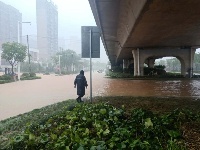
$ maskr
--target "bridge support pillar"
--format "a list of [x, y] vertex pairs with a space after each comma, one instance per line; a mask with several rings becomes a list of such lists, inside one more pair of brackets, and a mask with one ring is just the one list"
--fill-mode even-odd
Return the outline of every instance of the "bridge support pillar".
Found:
[[123, 59], [123, 69], [128, 68], [128, 60]]
[[147, 61], [144, 62], [148, 65], [149, 68], [153, 68], [155, 63], [155, 59], [149, 58], [148, 60], [147, 58]]
[[134, 50], [132, 50], [132, 52], [134, 60], [134, 76], [143, 76], [144, 63], [142, 57], [140, 57], [140, 50], [138, 49]]
[[132, 52], [134, 60], [134, 76], [143, 76], [144, 68], [144, 63], [146, 62], [149, 67], [153, 67], [154, 65], [155, 59], [153, 58], [171, 57], [175, 57], [180, 61], [181, 65], [181, 74], [186, 77], [186, 73], [188, 73], [188, 77], [192, 77], [193, 71], [193, 62], [194, 58], [195, 50], [194, 48], [181, 48], [177, 47], [177, 48], [157, 48], [151, 49], [153, 48], [145, 49], [140, 49], [132, 50]]
[[188, 55], [184, 57], [183, 62], [181, 62], [181, 71], [182, 75], [184, 75], [185, 77], [186, 73], [188, 73], [188, 77], [191, 78], [193, 74], [193, 63], [194, 59], [195, 49], [193, 48], [189, 49], [188, 50]]

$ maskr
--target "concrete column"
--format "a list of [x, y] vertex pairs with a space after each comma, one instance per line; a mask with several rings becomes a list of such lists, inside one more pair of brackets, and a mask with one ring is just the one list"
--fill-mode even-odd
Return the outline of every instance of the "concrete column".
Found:
[[132, 50], [132, 52], [134, 60], [134, 76], [140, 76], [140, 56], [139, 49], [135, 50]]
[[153, 68], [154, 67], [155, 59], [148, 59], [147, 62], [148, 60], [147, 64], [149, 68]]
[[181, 75], [185, 76], [186, 72], [185, 71], [185, 62], [181, 59], [179, 59], [179, 60], [181, 64]]
[[132, 52], [134, 59], [134, 76], [143, 76], [144, 74], [144, 64], [145, 58], [141, 56], [145, 55], [144, 54], [144, 51], [142, 51], [138, 49], [136, 50], [132, 50]]
[[145, 59], [147, 58], [141, 56], [144, 54], [144, 51], [141, 50], [140, 53], [139, 65], [140, 71], [140, 76], [143, 76], [144, 74], [144, 67]]
[[123, 69], [128, 68], [128, 60], [123, 59]]
[[186, 73], [188, 73], [188, 77], [191, 78], [193, 74], [193, 63], [195, 51], [197, 49], [192, 48], [187, 50], [188, 55], [185, 55], [185, 57], [183, 57], [183, 61], [184, 63], [181, 62], [181, 71], [182, 75], [184, 75], [185, 77]]
[[193, 75], [193, 63], [195, 51], [197, 49], [191, 48], [189, 51], [189, 61], [187, 67], [188, 65], [187, 71], [190, 79]]
[[191, 52], [190, 50], [191, 54], [191, 78], [193, 76], [193, 72], [194, 68], [193, 63], [194, 65], [194, 57], [196, 49], [197, 48], [191, 48]]

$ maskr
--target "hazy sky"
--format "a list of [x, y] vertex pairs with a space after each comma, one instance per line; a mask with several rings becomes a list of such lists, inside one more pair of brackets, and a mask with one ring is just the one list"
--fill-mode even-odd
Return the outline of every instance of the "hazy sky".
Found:
[[[68, 46], [70, 42], [71, 44], [76, 43], [74, 44], [79, 46], [79, 50], [74, 50], [78, 53], [81, 53], [80, 44], [81, 46], [81, 26], [95, 26], [96, 24], [89, 4], [88, 0], [51, 0], [57, 5], [58, 9], [58, 31], [59, 39], [63, 39], [64, 43], [63, 46]], [[21, 36], [29, 34], [28, 35], [36, 36], [37, 32], [36, 19], [36, 1], [34, 0], [0, 0], [1, 1], [14, 7], [19, 10], [22, 14], [22, 21], [30, 21], [31, 25], [27, 24], [23, 24], [23, 32]], [[105, 51], [102, 45], [101, 46], [101, 61], [108, 61]], [[69, 41], [70, 38], [73, 41]]]

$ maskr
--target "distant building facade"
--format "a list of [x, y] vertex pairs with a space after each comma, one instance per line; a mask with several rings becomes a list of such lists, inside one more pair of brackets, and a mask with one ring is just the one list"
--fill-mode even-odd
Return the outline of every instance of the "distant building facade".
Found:
[[40, 61], [43, 60], [50, 59], [50, 57], [54, 55], [58, 50], [58, 15], [57, 6], [53, 4], [54, 3], [50, 0], [36, 0], [36, 7], [37, 25], [37, 47], [39, 50], [39, 57]]
[[[2, 43], [9, 42], [13, 42], [13, 41], [17, 42], [18, 41], [18, 37], [20, 38], [22, 34], [22, 27], [20, 23], [18, 22], [22, 22], [22, 14], [15, 8], [0, 1], [0, 45], [2, 45]], [[19, 24], [19, 28], [18, 30], [18, 26]], [[19, 35], [18, 33], [19, 31]]]
[[22, 29], [22, 27], [20, 23], [21, 21], [22, 23], [22, 14], [15, 8], [0, 1], [0, 69], [2, 66], [2, 68], [6, 67], [10, 67], [9, 63], [2, 59], [1, 60], [1, 56], [2, 44], [8, 42], [18, 42], [18, 39], [19, 37], [21, 41]]
[[[29, 51], [31, 58], [29, 59], [33, 62], [38, 62], [39, 60], [39, 50], [38, 49], [30, 48]], [[28, 55], [26, 59], [28, 62]]]

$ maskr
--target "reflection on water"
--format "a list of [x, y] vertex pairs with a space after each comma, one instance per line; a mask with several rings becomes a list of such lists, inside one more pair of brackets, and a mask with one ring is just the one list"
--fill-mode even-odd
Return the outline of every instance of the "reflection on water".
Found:
[[111, 79], [106, 79], [103, 89], [102, 87], [100, 92], [99, 90], [97, 95], [106, 96], [160, 96], [189, 97], [200, 97], [200, 80], [167, 80], [169, 81], [161, 80], [131, 80]]

